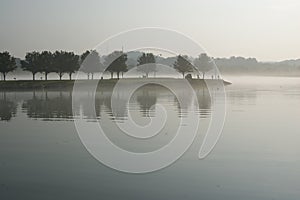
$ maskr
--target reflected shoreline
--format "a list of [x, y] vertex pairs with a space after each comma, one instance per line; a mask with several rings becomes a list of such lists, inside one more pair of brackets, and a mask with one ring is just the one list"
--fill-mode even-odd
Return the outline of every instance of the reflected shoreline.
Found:
[[[72, 89], [63, 88], [59, 89], [38, 89], [25, 91], [21, 90], [17, 91], [0, 91], [0, 121], [9, 121], [18, 116], [20, 112], [26, 114], [27, 118], [46, 121], [57, 121], [55, 120], [68, 121], [73, 120], [80, 113], [84, 119], [91, 120], [100, 120], [103, 114], [110, 116], [110, 120], [126, 120], [128, 116], [128, 111], [133, 110], [138, 110], [142, 117], [146, 118], [154, 115], [155, 107], [156, 104], [170, 104], [174, 110], [178, 113], [178, 117], [184, 117], [184, 113], [189, 112], [189, 110], [195, 110], [200, 118], [206, 118], [210, 116], [210, 111], [212, 104], [211, 97], [206, 85], [200, 84], [191, 84], [195, 92], [198, 99], [197, 103], [198, 107], [196, 108], [194, 103], [184, 89], [183, 87], [181, 90], [183, 100], [184, 98], [184, 103], [180, 106], [177, 99], [171, 91], [164, 87], [156, 84], [146, 84], [135, 91], [129, 102], [122, 99], [122, 94], [118, 95], [112, 95], [112, 93], [116, 82], [109, 82], [109, 84], [103, 84], [97, 88], [97, 91], [95, 95], [95, 112], [89, 106], [87, 99], [91, 98], [92, 91], [87, 90], [83, 90], [81, 99], [80, 100], [80, 107], [72, 108]], [[113, 111], [111, 103], [112, 99], [120, 103]], [[181, 81], [174, 80], [170, 79], [180, 88]]]

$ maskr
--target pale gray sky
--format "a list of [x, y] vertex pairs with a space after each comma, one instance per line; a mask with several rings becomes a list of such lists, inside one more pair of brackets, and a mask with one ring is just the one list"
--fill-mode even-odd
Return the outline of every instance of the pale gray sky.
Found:
[[125, 1], [107, 0], [31, 0], [1, 0], [0, 5], [0, 51], [7, 50], [17, 57], [23, 57], [27, 51], [38, 50], [70, 50], [80, 53], [87, 49], [91, 49], [106, 38], [121, 31], [144, 26], [153, 26], [177, 30], [191, 37], [199, 43], [214, 57], [227, 57], [232, 55], [250, 57], [255, 57], [263, 61], [274, 61], [286, 59], [300, 58], [300, 1], [296, 0], [176, 0], [129, 0]]

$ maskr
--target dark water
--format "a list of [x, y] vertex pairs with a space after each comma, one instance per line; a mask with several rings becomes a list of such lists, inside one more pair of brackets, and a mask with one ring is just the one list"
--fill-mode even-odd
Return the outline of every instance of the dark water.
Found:
[[[109, 126], [105, 127], [112, 132], [110, 139], [119, 146], [130, 151], [145, 152], [162, 146], [173, 137], [178, 122], [191, 108], [195, 110], [201, 122], [201, 127], [195, 141], [187, 153], [171, 166], [153, 173], [137, 175], [127, 174], [110, 169], [93, 158], [81, 143], [74, 125], [74, 118], [83, 118], [89, 123], [97, 123], [97, 120], [107, 124], [116, 121], [125, 121], [129, 117], [123, 104], [112, 112], [110, 88], [104, 88], [96, 94], [95, 116], [84, 97], [77, 108], [72, 109], [72, 91], [28, 91], [0, 92], [0, 199], [189, 199], [300, 199], [300, 122], [300, 79], [296, 78], [231, 77], [233, 84], [226, 87], [227, 101], [227, 116], [222, 135], [217, 145], [211, 154], [203, 160], [198, 160], [198, 154], [204, 133], [209, 124], [214, 101], [205, 87], [195, 87], [198, 100], [197, 108], [187, 95], [184, 105], [179, 105], [178, 100], [168, 89], [160, 86], [145, 86], [136, 91], [130, 100], [128, 107], [134, 119], [141, 125], [147, 124], [150, 117], [156, 116], [156, 105], [163, 105], [169, 112], [168, 120], [160, 136], [149, 143], [145, 141], [137, 143], [120, 134], [115, 134], [116, 130]], [[81, 95], [88, 97], [91, 94], [87, 91]]]

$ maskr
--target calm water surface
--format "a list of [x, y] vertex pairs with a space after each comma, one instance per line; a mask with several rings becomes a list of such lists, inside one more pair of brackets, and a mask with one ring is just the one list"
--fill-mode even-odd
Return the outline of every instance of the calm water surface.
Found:
[[[0, 92], [0, 199], [165, 199], [264, 199], [300, 199], [300, 108], [300, 78], [244, 77], [228, 77], [234, 84], [226, 86], [227, 102], [227, 117], [222, 135], [217, 145], [211, 154], [203, 160], [198, 160], [198, 152], [210, 119], [214, 103], [207, 89], [200, 87], [194, 87], [198, 98], [198, 107], [187, 97], [184, 105], [180, 105], [172, 92], [161, 86], [145, 86], [136, 91], [129, 101], [128, 109], [137, 123], [143, 125], [149, 123], [149, 117], [154, 116], [157, 103], [168, 109], [168, 119], [160, 134], [150, 141], [137, 141], [120, 133], [110, 124], [116, 121], [121, 122], [127, 120], [126, 106], [121, 106], [112, 113], [110, 93], [111, 88], [104, 88], [97, 93], [96, 98], [95, 116], [83, 98], [73, 116], [72, 107], [72, 91], [28, 91]], [[74, 118], [83, 118], [89, 123], [98, 123], [109, 124], [105, 127], [111, 134], [107, 136], [119, 146], [130, 151], [143, 152], [154, 150], [164, 145], [173, 138], [179, 122], [191, 108], [196, 110], [201, 123], [197, 138], [187, 153], [171, 166], [157, 172], [140, 175], [134, 175], [118, 172], [102, 165], [89, 154], [80, 141], [73, 122]], [[87, 97], [91, 95], [88, 91], [82, 95]]]

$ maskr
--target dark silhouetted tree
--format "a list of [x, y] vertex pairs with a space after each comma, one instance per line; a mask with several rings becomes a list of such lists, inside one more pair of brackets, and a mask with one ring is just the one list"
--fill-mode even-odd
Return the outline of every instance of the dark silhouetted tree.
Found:
[[24, 60], [21, 61], [21, 67], [24, 71], [28, 71], [32, 73], [32, 77], [34, 81], [35, 79], [35, 74], [41, 71], [39, 62], [40, 60], [40, 53], [35, 51], [33, 52], [27, 53]]
[[79, 63], [79, 56], [74, 54], [75, 53], [69, 52], [67, 52], [66, 58], [67, 56], [68, 60], [66, 63], [66, 72], [67, 72], [69, 76], [69, 80], [72, 80], [72, 74], [76, 72], [76, 70], [77, 72], [80, 66]]
[[114, 51], [114, 52], [110, 54], [106, 57], [105, 58], [105, 66], [107, 66], [105, 70], [111, 73], [111, 78], [113, 78], [113, 73], [116, 72], [118, 80], [121, 71], [122, 73], [127, 71], [127, 67], [126, 63], [127, 59], [127, 55], [120, 51]]
[[40, 66], [39, 69], [40, 67], [40, 72], [45, 74], [45, 80], [47, 80], [48, 76], [49, 73], [54, 72], [55, 72], [55, 68], [53, 64], [54, 59], [53, 58], [53, 54], [51, 52], [47, 51], [43, 51], [40, 55], [39, 57], [39, 61], [38, 61]]
[[5, 52], [0, 53], [0, 72], [2, 73], [4, 81], [6, 80], [6, 77], [7, 73], [11, 72], [15, 70], [17, 66], [16, 65], [15, 58], [11, 56], [8, 52], [5, 51]]
[[192, 64], [188, 61], [188, 57], [187, 56], [183, 56], [179, 55], [178, 57], [177, 55], [177, 59], [174, 64], [174, 68], [179, 72], [182, 74], [183, 78], [185, 77], [185, 73], [192, 72], [194, 71], [194, 68]]
[[149, 73], [156, 72], [155, 58], [153, 54], [151, 53], [143, 53], [138, 59], [138, 64], [137, 71], [139, 71], [145, 73], [145, 75], [148, 79]]
[[198, 71], [202, 73], [203, 80], [205, 77], [205, 73], [213, 69], [213, 64], [211, 58], [204, 53], [202, 54], [200, 54], [194, 61], [194, 65], [198, 70]]
[[73, 52], [57, 51], [53, 54], [53, 64], [55, 72], [58, 73], [60, 80], [61, 80], [64, 73], [68, 73], [70, 81], [72, 78], [72, 74], [76, 72], [78, 70], [79, 66], [79, 56], [74, 54]]

